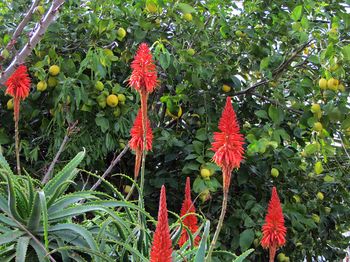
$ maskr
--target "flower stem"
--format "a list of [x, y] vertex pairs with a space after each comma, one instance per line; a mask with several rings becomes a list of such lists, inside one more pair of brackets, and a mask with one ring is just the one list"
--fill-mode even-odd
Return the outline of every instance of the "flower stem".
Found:
[[146, 156], [147, 150], [146, 152], [147, 143], [146, 139], [147, 133], [147, 94], [144, 90], [140, 92], [141, 98], [141, 107], [142, 119], [143, 139], [143, 145], [142, 156], [141, 169], [140, 188], [140, 196], [139, 194], [140, 207], [143, 208], [143, 201], [144, 185], [145, 165], [146, 160]]
[[14, 113], [15, 131], [15, 151], [16, 155], [17, 171], [18, 175], [21, 175], [20, 159], [19, 150], [19, 111], [20, 101], [18, 98], [14, 98]]
[[228, 187], [226, 190], [224, 187], [223, 194], [223, 200], [222, 205], [221, 212], [214, 236], [212, 241], [205, 261], [208, 262], [212, 261], [211, 260], [211, 256], [214, 249], [220, 232], [222, 227], [226, 211], [227, 207], [228, 195]]

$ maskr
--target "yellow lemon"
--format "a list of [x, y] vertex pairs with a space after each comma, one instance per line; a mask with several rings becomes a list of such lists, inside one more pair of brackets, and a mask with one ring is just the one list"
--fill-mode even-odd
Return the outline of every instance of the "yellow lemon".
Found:
[[187, 48], [187, 54], [191, 56], [193, 56], [195, 54], [195, 50], [193, 48], [189, 48], [188, 50]]
[[272, 168], [271, 171], [271, 176], [275, 177], [275, 178], [279, 176], [279, 170], [275, 168]]
[[118, 97], [118, 101], [122, 104], [125, 104], [126, 98], [124, 94], [118, 94], [117, 97]]
[[337, 91], [339, 83], [339, 80], [332, 78], [331, 78], [327, 81], [327, 85], [328, 89], [335, 91]]
[[97, 81], [95, 84], [95, 89], [99, 91], [102, 91], [104, 89], [104, 85], [101, 81]]
[[321, 112], [321, 108], [319, 104], [313, 103], [315, 104], [312, 104], [311, 108], [311, 112], [313, 113], [317, 113], [316, 114], [320, 112]]
[[312, 219], [313, 219], [315, 223], [320, 223], [320, 217], [316, 214], [312, 214]]
[[13, 98], [12, 98], [8, 100], [7, 103], [7, 109], [9, 110], [13, 110], [14, 107]]
[[323, 128], [322, 123], [318, 122], [315, 122], [314, 125], [313, 129], [318, 132], [322, 131]]
[[51, 75], [48, 79], [47, 83], [48, 85], [48, 87], [52, 88], [57, 86], [58, 82], [58, 81], [56, 77], [51, 77]]
[[57, 65], [52, 65], [49, 69], [49, 74], [53, 76], [57, 76], [60, 72], [60, 67]]
[[124, 193], [128, 194], [130, 192], [131, 188], [131, 186], [129, 185], [125, 185], [124, 188]]
[[339, 83], [338, 90], [341, 92], [345, 92], [345, 86], [341, 83], [340, 85]]
[[202, 168], [200, 171], [201, 177], [205, 180], [209, 180], [210, 178], [210, 170], [205, 168]]
[[44, 91], [47, 89], [47, 85], [46, 81], [42, 81], [44, 80], [38, 82], [36, 88], [37, 86], [37, 91], [43, 92]]
[[126, 30], [124, 28], [120, 27], [117, 31], [118, 38], [119, 36], [122, 40], [126, 35]]
[[111, 107], [115, 107], [117, 106], [119, 101], [118, 102], [118, 97], [116, 95], [112, 94], [108, 96], [106, 100], [107, 105]]
[[192, 14], [190, 13], [185, 13], [184, 15], [183, 13], [183, 18], [187, 21], [189, 22], [193, 20]]
[[318, 192], [317, 195], [316, 194], [318, 200], [322, 201], [324, 198], [324, 194], [322, 192]]
[[321, 78], [319, 81], [319, 85], [320, 89], [324, 89], [323, 90], [327, 88], [327, 80], [325, 78]]
[[228, 92], [232, 91], [231, 90], [231, 87], [228, 85], [224, 84], [222, 87], [222, 91], [227, 93]]

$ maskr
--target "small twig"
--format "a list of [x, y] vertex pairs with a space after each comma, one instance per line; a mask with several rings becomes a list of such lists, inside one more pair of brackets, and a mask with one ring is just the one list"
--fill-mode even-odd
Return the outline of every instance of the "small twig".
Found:
[[13, 217], [12, 215], [8, 214], [15, 223], [24, 231], [41, 247], [39, 248], [42, 248], [45, 254], [47, 254], [47, 255], [52, 262], [56, 262], [56, 261], [49, 253], [48, 255], [47, 251], [45, 247], [41, 242], [41, 241], [34, 236], [29, 230]]
[[[34, 0], [31, 6], [27, 12], [24, 17], [15, 30], [11, 39], [7, 45], [5, 49], [8, 51], [10, 51], [13, 47], [17, 41], [17, 39], [21, 34], [23, 30], [30, 20], [36, 7], [37, 7], [40, 1], [41, 0]], [[0, 63], [3, 59], [4, 61], [4, 57], [0, 55]]]
[[76, 121], [68, 127], [64, 138], [59, 149], [49, 167], [43, 179], [42, 180], [42, 184], [46, 184], [50, 178], [55, 165], [64, 149], [65, 145], [68, 143], [69, 139], [70, 136], [77, 131], [76, 126], [78, 123], [78, 121]]
[[276, 100], [271, 99], [263, 95], [257, 93], [253, 93], [251, 94], [257, 97], [265, 100], [272, 104], [275, 104], [286, 109], [299, 114], [303, 114], [303, 111], [295, 109], [288, 107], [287, 106], [280, 103]]
[[46, 31], [49, 26], [54, 20], [56, 14], [59, 8], [64, 4], [65, 0], [53, 0], [53, 1], [48, 11], [42, 20], [36, 25], [35, 30], [33, 34], [25, 45], [17, 55], [13, 59], [9, 66], [1, 73], [0, 78], [0, 84], [3, 85], [16, 69], [18, 65], [23, 64], [34, 48], [38, 43], [44, 35]]
[[[312, 40], [310, 40], [304, 44], [300, 47], [284, 62], [272, 72], [272, 74], [273, 78], [277, 79], [280, 75], [289, 65], [298, 55], [301, 52], [309, 45]], [[257, 88], [268, 83], [271, 80], [266, 79], [262, 79], [262, 80], [255, 84], [241, 91], [235, 93], [231, 96], [235, 96], [244, 95], [252, 92]]]
[[92, 186], [90, 190], [95, 190], [101, 183], [103, 178], [104, 179], [109, 174], [110, 174], [115, 165], [119, 162], [124, 155], [125, 155], [129, 148], [129, 145], [126, 145], [125, 147], [120, 153], [111, 163], [108, 168], [107, 168], [103, 174], [93, 186]]

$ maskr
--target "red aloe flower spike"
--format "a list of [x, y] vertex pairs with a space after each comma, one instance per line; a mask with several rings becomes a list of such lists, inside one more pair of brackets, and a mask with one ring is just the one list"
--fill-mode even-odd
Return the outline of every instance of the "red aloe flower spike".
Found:
[[150, 49], [146, 43], [141, 43], [137, 51], [133, 61], [131, 65], [132, 71], [131, 76], [129, 80], [129, 84], [138, 91], [142, 93], [141, 91], [146, 91], [143, 93], [152, 93], [156, 87], [158, 83], [157, 77], [156, 66], [151, 53]]
[[[136, 155], [135, 165], [135, 169], [134, 178], [136, 179], [138, 175], [141, 163], [141, 158], [144, 146], [143, 141], [143, 134], [144, 136], [142, 121], [142, 114], [141, 110], [139, 110], [134, 122], [134, 124], [130, 131], [131, 135], [131, 138], [129, 142], [130, 148], [135, 151]], [[146, 115], [146, 148], [144, 148], [148, 151], [152, 149], [152, 142], [153, 136], [151, 127], [149, 119], [148, 119]]]
[[261, 244], [263, 248], [268, 248], [269, 252], [270, 262], [273, 262], [276, 253], [276, 249], [284, 245], [287, 239], [285, 239], [287, 230], [284, 224], [284, 219], [281, 204], [275, 186], [272, 190], [272, 195], [268, 207], [268, 211], [265, 219], [265, 223], [262, 228], [263, 234], [262, 241], [261, 239]]
[[157, 225], [153, 240], [150, 256], [150, 262], [172, 262], [172, 242], [170, 236], [170, 232], [168, 222], [168, 214], [166, 200], [166, 193], [164, 184], [161, 189], [160, 200], [159, 204], [158, 219]]
[[20, 102], [21, 100], [25, 100], [29, 94], [31, 81], [28, 74], [26, 65], [20, 65], [12, 75], [8, 79], [5, 84], [7, 88], [5, 93], [12, 96], [14, 100], [14, 111], [15, 133], [15, 147], [16, 153], [17, 171], [20, 176], [21, 173], [20, 165], [19, 150], [19, 130], [18, 126], [19, 122]]
[[18, 118], [19, 114], [19, 104], [21, 100], [25, 100], [28, 96], [29, 94], [31, 81], [28, 74], [26, 65], [20, 65], [17, 69], [6, 82], [5, 85], [7, 86], [6, 93], [7, 94], [11, 95], [14, 99], [14, 119]]
[[[193, 203], [191, 199], [191, 194], [190, 179], [191, 178], [187, 177], [185, 191], [185, 198], [182, 204], [181, 212], [180, 213], [181, 217], [182, 217], [189, 213], [195, 213], [195, 208]], [[187, 216], [183, 219], [183, 223], [191, 232], [193, 235], [198, 229], [198, 223], [197, 216], [193, 214]], [[178, 243], [180, 247], [184, 245], [187, 240], [189, 239], [188, 232], [184, 229], [183, 229]], [[198, 245], [200, 240], [200, 236], [196, 236], [194, 243], [197, 247]]]
[[213, 161], [222, 168], [223, 174], [224, 186], [224, 190], [228, 190], [230, 183], [231, 173], [234, 168], [239, 168], [241, 162], [243, 158], [244, 151], [243, 147], [244, 143], [244, 139], [242, 134], [240, 134], [240, 129], [238, 124], [236, 115], [232, 106], [231, 99], [230, 97], [227, 97], [226, 104], [219, 122], [219, 130], [222, 132], [214, 132], [212, 145], [212, 149], [215, 153], [213, 157]]

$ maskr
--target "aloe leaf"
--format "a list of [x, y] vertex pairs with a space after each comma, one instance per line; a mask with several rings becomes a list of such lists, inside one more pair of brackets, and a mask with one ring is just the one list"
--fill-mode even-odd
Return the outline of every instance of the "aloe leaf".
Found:
[[2, 214], [0, 214], [0, 222], [7, 225], [11, 227], [18, 227], [18, 223], [17, 225], [16, 222], [12, 219]]
[[254, 250], [255, 249], [250, 249], [246, 251], [237, 257], [233, 262], [243, 262], [243, 260], [249, 256]]
[[36, 192], [35, 196], [34, 197], [33, 205], [30, 216], [28, 221], [27, 226], [30, 231], [36, 231], [38, 228], [40, 224], [41, 214], [41, 206], [39, 196], [39, 192]]
[[7, 233], [1, 235], [0, 238], [0, 246], [4, 244], [9, 243], [14, 241], [23, 235], [24, 235], [24, 231], [14, 230]]
[[[66, 223], [64, 224], [58, 224], [53, 226], [49, 228], [49, 232], [52, 232], [64, 230], [72, 231], [81, 236], [86, 242], [91, 249], [92, 251], [99, 252], [97, 245], [97, 244], [93, 238], [91, 233], [83, 227], [79, 225]], [[94, 258], [97, 259], [97, 257]]]
[[205, 260], [205, 257], [207, 245], [207, 241], [209, 233], [210, 225], [210, 220], [206, 221], [203, 234], [200, 243], [197, 254], [196, 253], [195, 260], [193, 261], [197, 262], [201, 262]]
[[[70, 180], [66, 180], [68, 181], [65, 181], [57, 187], [55, 191], [48, 201], [47, 204], [48, 207], [50, 207], [65, 191], [69, 185], [73, 183], [74, 182]], [[74, 173], [78, 173], [78, 170], [76, 169], [72, 172]], [[76, 175], [74, 174], [73, 174], [74, 176]]]
[[75, 177], [78, 172], [75, 170], [80, 163], [83, 159], [85, 155], [85, 148], [84, 151], [78, 153], [65, 167], [48, 182], [44, 187], [44, 191], [46, 196], [52, 196], [60, 185], [66, 181], [70, 180], [74, 180]]
[[21, 223], [25, 223], [24, 221], [19, 215], [17, 211], [17, 207], [15, 189], [12, 177], [8, 174], [7, 173], [8, 191], [8, 204], [11, 215], [18, 221]]
[[0, 153], [0, 167], [1, 167], [5, 170], [7, 174], [12, 175], [14, 175], [8, 163], [4, 157], [2, 153]]
[[102, 211], [106, 212], [106, 207], [110, 207], [113, 208], [122, 206], [137, 210], [141, 212], [150, 219], [153, 219], [149, 214], [135, 205], [127, 202], [121, 201], [95, 201], [93, 202], [92, 202], [87, 205], [76, 206], [64, 209], [56, 212], [50, 213], [50, 221], [57, 221], [70, 217], [80, 215], [83, 213], [94, 211]]
[[48, 239], [48, 229], [49, 225], [48, 220], [48, 213], [47, 208], [45, 195], [43, 191], [41, 191], [38, 193], [39, 195], [40, 202], [42, 213], [43, 227], [44, 231], [44, 237], [45, 247], [48, 251], [48, 246], [49, 242]]
[[16, 262], [25, 262], [27, 251], [28, 246], [30, 239], [30, 237], [24, 236], [25, 237], [20, 237], [17, 242], [16, 251]]
[[[61, 210], [69, 206], [82, 200], [91, 199], [98, 199], [98, 197], [94, 195], [96, 194], [101, 194], [99, 192], [83, 191], [79, 191], [81, 192], [76, 192], [69, 194], [63, 196], [58, 199], [48, 208], [48, 212], [51, 213]], [[101, 193], [102, 196], [107, 194]]]
[[36, 261], [43, 262], [49, 262], [49, 258], [46, 255], [46, 254], [41, 246], [32, 239], [30, 241], [30, 245], [32, 246], [35, 251], [37, 255], [38, 260]]

